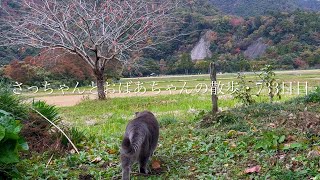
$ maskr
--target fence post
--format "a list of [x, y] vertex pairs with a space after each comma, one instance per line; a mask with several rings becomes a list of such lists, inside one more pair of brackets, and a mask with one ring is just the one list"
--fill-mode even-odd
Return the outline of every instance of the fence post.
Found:
[[216, 70], [216, 66], [214, 62], [210, 63], [210, 76], [212, 88], [211, 92], [212, 94], [211, 93], [212, 105], [212, 113], [215, 114], [218, 112], [218, 95], [217, 97], [218, 89], [217, 85]]

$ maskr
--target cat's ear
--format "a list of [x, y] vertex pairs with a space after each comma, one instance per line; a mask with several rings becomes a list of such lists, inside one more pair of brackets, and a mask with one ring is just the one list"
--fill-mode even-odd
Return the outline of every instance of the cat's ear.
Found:
[[137, 117], [139, 113], [140, 112], [135, 112], [135, 116]]

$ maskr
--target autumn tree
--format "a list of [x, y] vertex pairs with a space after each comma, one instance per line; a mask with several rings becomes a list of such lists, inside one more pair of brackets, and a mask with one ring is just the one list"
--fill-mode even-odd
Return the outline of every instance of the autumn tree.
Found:
[[187, 53], [183, 53], [180, 58], [178, 66], [179, 69], [184, 71], [185, 74], [189, 74], [189, 73], [192, 69], [194, 65], [191, 58], [191, 55]]
[[17, 0], [15, 2], [19, 8], [4, 7], [0, 21], [0, 46], [11, 46], [18, 45], [52, 49], [61, 48], [69, 52], [78, 55], [93, 70], [96, 80], [99, 99], [106, 99], [104, 88], [105, 78], [105, 67], [112, 62], [119, 62], [126, 63], [130, 59], [131, 55], [140, 51], [145, 48], [149, 48], [161, 42], [168, 41], [174, 37], [170, 36], [175, 29], [177, 20], [174, 14], [178, 4], [175, 0], [163, 0], [159, 1], [141, 0], [92, 0], [88, 1], [78, 0], [66, 0], [62, 1], [52, 0]]

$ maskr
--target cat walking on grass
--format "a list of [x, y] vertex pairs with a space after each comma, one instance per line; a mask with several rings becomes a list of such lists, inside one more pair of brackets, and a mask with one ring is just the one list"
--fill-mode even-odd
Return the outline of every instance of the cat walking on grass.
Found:
[[121, 155], [122, 177], [123, 180], [129, 180], [130, 178], [131, 165], [136, 162], [139, 162], [140, 173], [144, 173], [147, 174], [147, 163], [149, 159], [152, 155], [157, 146], [159, 135], [159, 126], [158, 122], [155, 117], [151, 112], [147, 111], [137, 112], [135, 118], [127, 125], [121, 147]]

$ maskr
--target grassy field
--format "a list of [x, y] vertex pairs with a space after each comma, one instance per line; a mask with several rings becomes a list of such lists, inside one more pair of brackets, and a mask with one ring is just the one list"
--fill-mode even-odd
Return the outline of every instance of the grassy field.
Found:
[[[302, 124], [293, 125], [281, 122], [291, 116], [300, 119], [300, 114], [307, 106], [310, 118], [318, 117], [320, 113], [319, 104], [303, 102], [303, 98], [289, 102], [290, 97], [283, 98], [281, 103], [268, 104], [263, 102], [268, 98], [257, 99], [260, 103], [247, 107], [242, 107], [236, 100], [219, 100], [219, 106], [223, 111], [217, 119], [212, 121], [203, 116], [211, 107], [209, 95], [165, 95], [167, 96], [144, 97], [116, 98], [105, 101], [95, 101], [89, 100], [72, 107], [60, 108], [63, 120], [63, 124], [77, 128], [85, 133], [87, 140], [77, 145], [81, 150], [79, 155], [72, 153], [66, 156], [53, 155], [53, 160], [48, 164], [51, 154], [42, 154], [22, 162], [21, 166], [28, 164], [34, 164], [26, 174], [27, 178], [62, 179], [76, 179], [84, 176], [96, 179], [120, 179], [121, 170], [119, 159], [119, 148], [126, 124], [133, 116], [134, 112], [147, 109], [155, 113], [161, 125], [159, 145], [152, 160], [160, 161], [161, 168], [156, 170], [149, 166], [151, 173], [148, 177], [137, 174], [137, 165], [133, 169], [133, 179], [258, 179], [262, 178], [273, 179], [288, 179], [316, 177], [319, 167], [319, 156], [309, 158], [308, 154], [314, 149], [320, 148], [316, 132], [303, 130]], [[261, 172], [249, 174], [244, 173], [245, 169], [257, 165], [261, 166]], [[279, 137], [284, 137], [284, 140], [279, 141]]]
[[[104, 101], [86, 100], [75, 106], [59, 108], [65, 126], [74, 127], [85, 134], [86, 139], [76, 145], [80, 148], [80, 154], [71, 153], [63, 156], [50, 153], [35, 155], [31, 158], [20, 163], [21, 167], [31, 166], [25, 174], [25, 179], [76, 179], [85, 177], [95, 179], [120, 179], [121, 171], [119, 159], [119, 148], [126, 124], [133, 118], [135, 112], [148, 109], [154, 113], [161, 124], [159, 145], [151, 162], [160, 162], [160, 169], [155, 169], [148, 165], [151, 172], [148, 176], [139, 175], [137, 166], [133, 167], [133, 179], [308, 179], [319, 176], [320, 145], [319, 139], [320, 127], [320, 99], [320, 92], [310, 94], [309, 100], [302, 96], [298, 98], [294, 95], [284, 95], [281, 100], [272, 104], [266, 103], [269, 97], [265, 96], [255, 97], [257, 103], [248, 107], [243, 106], [236, 100], [224, 98], [219, 99], [219, 107], [222, 112], [217, 116], [208, 116], [207, 112], [211, 109], [211, 99], [209, 94], [189, 94], [161, 95], [146, 97], [135, 97], [113, 98]], [[283, 72], [279, 78], [283, 80], [298, 81], [311, 80], [313, 85], [319, 83], [316, 72], [310, 71], [294, 75], [295, 72]], [[189, 77], [144, 78], [145, 82], [153, 81], [162, 82], [168, 84], [182, 80], [189, 80], [193, 83], [205, 80], [206, 76], [187, 76]], [[253, 167], [260, 167], [259, 171], [250, 173], [245, 171]], [[219, 76], [232, 81], [234, 75], [229, 74]]]

